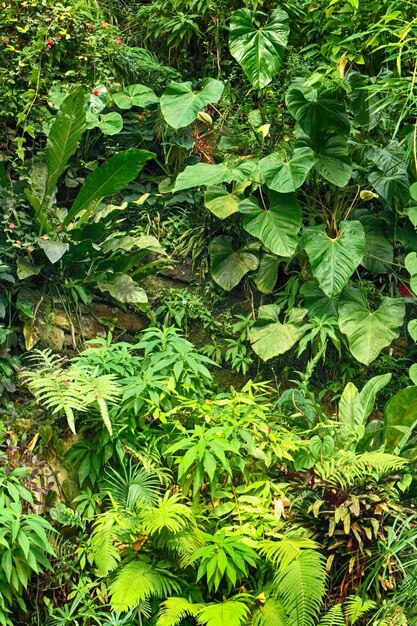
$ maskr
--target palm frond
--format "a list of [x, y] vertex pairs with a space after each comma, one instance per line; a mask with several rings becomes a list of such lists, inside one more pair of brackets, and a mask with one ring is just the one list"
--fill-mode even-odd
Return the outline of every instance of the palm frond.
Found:
[[318, 546], [316, 542], [308, 538], [302, 537], [284, 537], [278, 541], [266, 540], [259, 542], [259, 552], [278, 569], [284, 569], [289, 566], [292, 561], [300, 556], [302, 550], [309, 549], [316, 549]]
[[294, 626], [290, 622], [286, 611], [283, 602], [273, 598], [269, 598], [262, 607], [255, 612], [253, 620], [253, 626]]
[[352, 595], [345, 599], [345, 615], [347, 620], [349, 624], [355, 624], [361, 617], [372, 609], [376, 607], [376, 604], [373, 600], [363, 599], [358, 596]]
[[196, 617], [202, 605], [190, 603], [187, 599], [179, 597], [174, 598], [168, 598], [161, 604], [157, 622], [156, 621], [156, 626], [176, 626], [181, 623], [181, 621], [187, 617]]
[[201, 534], [196, 527], [193, 525], [174, 533], [165, 529], [161, 531], [155, 536], [154, 541], [157, 548], [162, 550], [164, 553], [172, 555], [177, 562], [180, 568], [184, 569], [190, 566], [190, 558], [194, 553], [198, 549], [205, 543]]
[[279, 571], [274, 578], [274, 597], [283, 601], [290, 618], [291, 625], [304, 626], [314, 626], [323, 598], [325, 591], [326, 574], [323, 557], [318, 551], [306, 549], [302, 551], [298, 558], [292, 561], [290, 565], [283, 570]]
[[141, 506], [152, 506], [157, 504], [159, 497], [160, 482], [157, 476], [153, 473], [147, 471], [131, 461], [119, 471], [113, 468], [106, 469], [106, 477], [103, 484], [102, 490], [103, 494], [110, 494], [114, 502], [127, 509], [136, 510]]
[[109, 589], [111, 597], [111, 605], [114, 610], [122, 611], [126, 611], [131, 609], [141, 602], [153, 597], [158, 598], [166, 597], [173, 593], [180, 593], [181, 589], [181, 585], [177, 577], [165, 569], [154, 565], [142, 560], [137, 560], [127, 564], [119, 570]]
[[320, 621], [318, 626], [345, 626], [345, 623], [343, 615], [342, 606], [341, 604], [337, 604], [332, 607]]
[[190, 524], [195, 523], [194, 515], [190, 507], [180, 502], [181, 496], [177, 494], [170, 496], [168, 491], [162, 500], [160, 499], [158, 505], [154, 507], [147, 507], [141, 512], [140, 519], [143, 526], [144, 532], [150, 535], [161, 531], [165, 529], [175, 533], [180, 531]]

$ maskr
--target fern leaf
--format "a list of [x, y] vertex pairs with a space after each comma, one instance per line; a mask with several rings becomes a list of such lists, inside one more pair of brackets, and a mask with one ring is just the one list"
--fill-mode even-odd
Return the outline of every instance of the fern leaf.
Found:
[[161, 605], [156, 626], [177, 626], [185, 618], [189, 616], [196, 617], [202, 605], [190, 603], [187, 599], [179, 597], [175, 598], [167, 598]]
[[408, 461], [396, 455], [375, 451], [366, 453], [359, 455], [348, 455], [326, 461], [316, 464], [315, 469], [317, 475], [331, 484], [339, 486], [346, 489], [364, 480], [369, 477], [374, 477], [377, 481], [384, 475], [393, 471], [397, 471], [405, 466]]
[[280, 600], [269, 598], [265, 603], [262, 608], [259, 608], [255, 613], [253, 621], [253, 626], [293, 626], [288, 619], [287, 613], [283, 604]]
[[107, 512], [100, 516], [95, 523], [89, 542], [94, 560], [96, 564], [98, 576], [105, 576], [110, 572], [116, 568], [120, 560], [120, 555], [114, 543], [116, 519], [114, 512]]
[[111, 601], [111, 605], [114, 610], [126, 611], [132, 608], [138, 604], [152, 597], [162, 598], [173, 593], [180, 593], [181, 587], [178, 579], [167, 571], [142, 560], [137, 560], [127, 564], [117, 573], [116, 577], [110, 586]]
[[259, 552], [263, 556], [275, 566], [279, 569], [284, 569], [289, 566], [292, 561], [300, 556], [302, 549], [315, 549], [318, 547], [316, 542], [310, 539], [303, 537], [284, 537], [278, 541], [265, 540], [261, 542]]
[[290, 623], [299, 626], [314, 626], [316, 619], [325, 591], [326, 574], [324, 564], [324, 559], [321, 554], [313, 550], [304, 550], [288, 567], [278, 573], [274, 579], [274, 596], [283, 601], [290, 618]]
[[160, 501], [157, 507], [148, 507], [141, 512], [140, 520], [143, 526], [144, 532], [151, 535], [165, 529], [175, 533], [184, 528], [191, 523], [194, 523], [194, 516], [192, 510], [187, 506], [179, 502], [181, 495], [174, 495], [170, 496], [168, 491]]
[[343, 616], [342, 608], [341, 604], [337, 604], [332, 607], [320, 621], [318, 626], [345, 626], [345, 622]]
[[345, 603], [345, 615], [347, 620], [349, 624], [355, 624], [361, 617], [372, 609], [376, 607], [376, 603], [374, 601], [366, 599], [353, 595], [346, 598]]
[[242, 623], [246, 621], [249, 613], [249, 607], [242, 602], [234, 600], [224, 601], [226, 602], [204, 605], [199, 611], [197, 617], [197, 622], [202, 626], [241, 626]]

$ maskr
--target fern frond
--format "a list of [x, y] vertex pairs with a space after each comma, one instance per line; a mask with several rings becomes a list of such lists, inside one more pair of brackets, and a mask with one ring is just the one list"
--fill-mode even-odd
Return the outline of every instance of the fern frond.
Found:
[[317, 475], [331, 484], [346, 489], [367, 478], [372, 477], [377, 480], [390, 472], [397, 471], [405, 466], [408, 461], [396, 455], [375, 451], [366, 453], [359, 455], [348, 455], [324, 461], [315, 465], [315, 471]]
[[181, 622], [181, 621], [187, 617], [196, 617], [202, 605], [190, 603], [187, 599], [179, 597], [175, 598], [168, 598], [163, 602], [161, 604], [157, 622], [156, 621], [156, 626], [178, 626]]
[[120, 555], [114, 543], [116, 536], [117, 520], [115, 512], [109, 511], [99, 516], [94, 524], [92, 532], [89, 539], [89, 544], [94, 561], [97, 567], [97, 572], [98, 576], [105, 576], [116, 568], [120, 560]]
[[138, 560], [126, 564], [117, 574], [110, 586], [111, 601], [111, 605], [114, 610], [126, 611], [132, 608], [138, 604], [152, 597], [160, 598], [168, 596], [173, 593], [180, 593], [181, 587], [177, 577], [161, 567], [156, 566], [142, 560]]
[[151, 506], [158, 504], [160, 483], [156, 476], [130, 461], [120, 472], [112, 468], [106, 470], [106, 476], [102, 490], [103, 494], [110, 494], [112, 499], [120, 506], [134, 511], [140, 506], [148, 505]]
[[165, 553], [171, 554], [182, 570], [190, 566], [190, 558], [194, 553], [198, 549], [204, 545], [204, 541], [200, 532], [193, 526], [189, 526], [177, 532], [173, 533], [164, 529], [155, 537], [155, 545]]
[[109, 374], [98, 376], [93, 374], [85, 381], [88, 382], [88, 386], [86, 396], [86, 402], [89, 404], [97, 403], [104, 423], [110, 435], [112, 435], [112, 427], [108, 410], [107, 403], [115, 403], [120, 397], [122, 393], [122, 387], [117, 381], [115, 375]]
[[326, 574], [323, 557], [318, 551], [306, 549], [302, 551], [298, 558], [292, 561], [288, 567], [278, 573], [274, 578], [274, 597], [283, 601], [290, 618], [291, 625], [304, 626], [314, 626], [325, 591]]
[[320, 621], [318, 626], [345, 626], [345, 622], [343, 617], [342, 604], [337, 604], [332, 607]]
[[352, 595], [345, 599], [345, 615], [347, 620], [349, 624], [355, 624], [361, 617], [372, 609], [376, 607], [376, 604], [373, 600], [363, 599], [358, 596]]
[[141, 513], [140, 518], [144, 531], [149, 535], [160, 532], [164, 529], [168, 530], [174, 533], [178, 532], [190, 524], [195, 523], [194, 515], [191, 508], [180, 502], [181, 496], [177, 494], [170, 496], [168, 491], [162, 500], [161, 498], [156, 507], [147, 507]]
[[233, 600], [228, 600], [221, 603], [215, 603], [204, 605], [199, 611], [197, 615], [197, 622], [202, 626], [241, 626], [242, 623], [246, 621], [250, 610], [248, 606], [241, 601]]
[[288, 621], [288, 616], [283, 603], [280, 600], [269, 598], [262, 607], [255, 612], [253, 620], [253, 626], [294, 626]]
[[277, 569], [284, 569], [289, 566], [292, 561], [300, 556], [303, 549], [316, 549], [318, 546], [316, 542], [310, 539], [303, 537], [284, 537], [277, 541], [267, 540], [261, 541], [258, 545], [260, 546], [259, 550], [260, 554], [273, 564]]

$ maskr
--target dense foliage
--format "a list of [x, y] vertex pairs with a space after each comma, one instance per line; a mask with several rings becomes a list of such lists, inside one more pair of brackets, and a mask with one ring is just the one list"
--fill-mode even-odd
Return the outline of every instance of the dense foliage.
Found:
[[67, 1], [6, 0], [2, 5], [1, 30], [0, 201], [2, 207], [0, 241], [0, 443], [0, 625], [57, 625], [262, 626], [417, 625], [416, 513], [417, 405], [417, 239], [416, 12], [412, 1], [336, 0], [314, 4], [307, 0], [243, 0]]

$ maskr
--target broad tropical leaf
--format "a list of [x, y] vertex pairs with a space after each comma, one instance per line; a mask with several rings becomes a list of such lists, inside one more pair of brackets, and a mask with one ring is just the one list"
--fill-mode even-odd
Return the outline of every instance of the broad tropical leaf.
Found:
[[301, 245], [306, 252], [309, 259], [313, 275], [317, 280], [322, 290], [329, 298], [339, 294], [346, 285], [349, 279], [362, 260], [365, 250], [365, 235], [362, 224], [357, 221], [341, 221], [339, 232], [336, 237], [331, 237], [327, 234], [325, 224], [306, 228], [301, 239]]
[[277, 281], [279, 265], [281, 261], [281, 259], [275, 255], [269, 253], [265, 251], [263, 251], [260, 258], [259, 265], [256, 272], [253, 276], [253, 280], [258, 290], [262, 293], [267, 294], [273, 292]]
[[167, 87], [161, 97], [160, 104], [162, 113], [167, 123], [172, 127], [176, 129], [190, 125], [196, 119], [199, 112], [207, 105], [213, 103], [217, 103], [220, 99], [225, 85], [220, 81], [210, 78], [206, 82], [201, 91], [194, 91], [191, 82], [177, 83], [179, 82], [171, 82]]
[[131, 303], [146, 304], [148, 300], [146, 293], [143, 288], [138, 285], [130, 276], [122, 273], [116, 273], [108, 272], [100, 277], [97, 282], [97, 287], [102, 291], [106, 291], [113, 297], [120, 302], [125, 303]]
[[333, 91], [329, 89], [317, 90], [311, 87], [305, 87], [303, 79], [297, 79], [290, 87], [287, 93], [286, 102], [289, 111], [299, 124], [303, 131], [315, 141], [319, 140], [323, 131], [331, 130], [343, 135], [348, 135], [350, 130], [350, 126], [345, 109], [344, 104]]
[[53, 264], [59, 261], [62, 257], [69, 249], [69, 244], [64, 242], [49, 240], [51, 239], [39, 239], [38, 242], [39, 247], [43, 250], [49, 261]]
[[400, 390], [396, 395], [391, 398], [384, 408], [384, 431], [385, 451], [389, 453], [398, 453], [403, 449], [417, 424], [417, 386], [411, 386]]
[[289, 35], [289, 18], [286, 12], [278, 8], [272, 11], [265, 24], [261, 22], [261, 15], [244, 7], [233, 12], [230, 22], [229, 48], [232, 55], [242, 67], [242, 68], [253, 87], [261, 89], [268, 85], [279, 70], [281, 66]]
[[225, 182], [229, 182], [233, 179], [233, 175], [231, 169], [226, 162], [218, 164], [198, 163], [194, 165], [188, 166], [177, 177], [173, 191], [176, 192], [194, 187], [203, 186], [215, 186]]
[[344, 187], [350, 180], [352, 173], [352, 162], [349, 156], [346, 137], [327, 132], [322, 132], [313, 142], [307, 135], [299, 137], [296, 142], [296, 146], [308, 146], [314, 151], [315, 159], [314, 166], [321, 176], [330, 182], [340, 187]]
[[259, 261], [256, 248], [244, 247], [238, 250], [234, 250], [232, 244], [232, 238], [222, 235], [212, 239], [209, 247], [212, 277], [216, 283], [224, 289], [228, 291], [235, 287], [249, 271], [255, 270], [258, 266]]
[[44, 202], [48, 203], [55, 189], [58, 179], [63, 172], [71, 156], [75, 153], [80, 139], [84, 132], [86, 125], [86, 116], [84, 110], [84, 92], [82, 88], [78, 87], [65, 98], [59, 110], [49, 133], [45, 152], [48, 175], [45, 193]]
[[330, 299], [327, 295], [326, 296], [315, 281], [308, 281], [302, 285], [300, 292], [304, 299], [304, 305], [308, 310], [308, 317], [317, 317], [318, 319], [327, 318], [337, 318], [337, 303], [340, 296], [336, 296]]
[[204, 198], [205, 207], [210, 210], [214, 215], [220, 219], [224, 219], [239, 211], [239, 203], [241, 199], [233, 193], [229, 193], [223, 186], [215, 186], [207, 188]]
[[271, 190], [269, 196], [270, 204], [268, 209], [262, 209], [254, 198], [249, 198], [241, 202], [239, 209], [244, 216], [244, 229], [249, 233], [260, 240], [265, 247], [275, 254], [284, 257], [289, 257], [293, 255], [296, 249], [298, 241], [297, 235], [301, 226], [301, 209], [294, 194], [280, 194]]
[[390, 272], [392, 267], [394, 252], [393, 246], [384, 234], [381, 222], [371, 212], [366, 209], [357, 209], [352, 213], [352, 218], [360, 221], [364, 228], [366, 240], [365, 253], [361, 265], [369, 271], [373, 273], [385, 274]]
[[368, 418], [373, 409], [377, 393], [388, 384], [392, 376], [389, 372], [388, 374], [379, 375], [371, 378], [365, 385], [360, 393], [355, 385], [350, 382], [345, 386], [339, 402], [339, 409], [338, 416], [339, 422], [346, 424], [353, 428], [356, 425], [360, 425], [365, 426]]
[[265, 183], [269, 188], [283, 194], [293, 192], [304, 183], [308, 173], [314, 164], [314, 152], [308, 147], [301, 147], [295, 149], [291, 158], [287, 158], [287, 154], [284, 150], [270, 154], [259, 161], [259, 168]]
[[307, 309], [292, 309], [291, 313], [287, 322], [281, 323], [279, 319], [280, 308], [276, 305], [264, 305], [259, 308], [257, 321], [253, 325], [249, 334], [251, 345], [254, 351], [262, 360], [266, 361], [270, 359], [286, 352], [293, 347], [298, 340], [303, 336], [304, 332], [301, 328], [302, 322], [307, 312]]
[[383, 298], [379, 307], [375, 311], [371, 311], [367, 302], [365, 293], [359, 289], [347, 287], [339, 300], [339, 328], [347, 337], [350, 350], [355, 359], [367, 366], [378, 356], [382, 349], [390, 345], [393, 340], [399, 336], [399, 330], [403, 323], [405, 312], [405, 306], [403, 300], [398, 298]]
[[116, 93], [112, 96], [115, 103], [120, 109], [129, 109], [133, 107], [147, 108], [148, 106], [159, 102], [159, 98], [155, 94], [149, 87], [139, 84], [134, 84], [126, 87], [121, 91]]
[[95, 170], [88, 176], [80, 190], [64, 222], [66, 226], [82, 211], [89, 209], [94, 202], [102, 198], [114, 195], [118, 193], [130, 182], [135, 178], [148, 160], [154, 158], [154, 154], [145, 150], [127, 150], [127, 151], [116, 154]]

